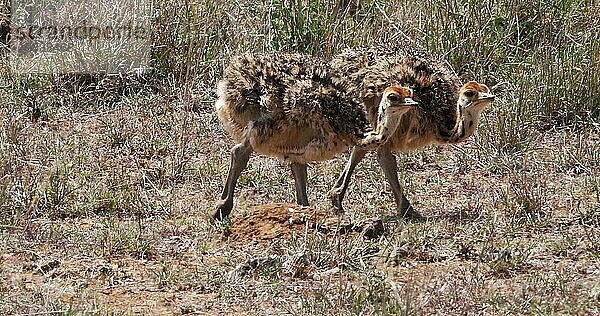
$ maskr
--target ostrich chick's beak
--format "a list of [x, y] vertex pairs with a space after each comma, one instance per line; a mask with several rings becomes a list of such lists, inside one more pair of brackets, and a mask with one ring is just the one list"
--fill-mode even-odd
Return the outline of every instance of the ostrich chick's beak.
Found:
[[485, 92], [479, 92], [478, 98], [471, 103], [471, 104], [467, 106], [467, 108], [476, 107], [485, 107], [491, 103], [495, 100], [495, 95]]
[[495, 95], [494, 95], [490, 93], [480, 92], [479, 94], [478, 101], [486, 101], [490, 102], [495, 100]]
[[418, 102], [414, 101], [413, 99], [409, 97], [406, 97], [402, 99], [402, 102], [392, 103], [391, 102], [390, 107], [397, 107], [410, 106], [414, 106], [418, 105]]
[[404, 102], [399, 105], [406, 106], [414, 106], [418, 105], [418, 102], [414, 101], [412, 98], [409, 97], [405, 98], [404, 97]]

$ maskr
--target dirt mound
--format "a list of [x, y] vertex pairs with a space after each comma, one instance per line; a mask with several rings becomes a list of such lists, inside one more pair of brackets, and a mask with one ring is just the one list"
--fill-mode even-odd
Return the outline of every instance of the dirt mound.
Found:
[[368, 238], [379, 237], [383, 232], [383, 224], [378, 220], [352, 224], [345, 214], [338, 215], [295, 204], [279, 203], [274, 203], [255, 206], [251, 207], [247, 214], [236, 217], [232, 220], [229, 239], [233, 241], [271, 240], [301, 235], [305, 233], [341, 234], [356, 233], [362, 233]]

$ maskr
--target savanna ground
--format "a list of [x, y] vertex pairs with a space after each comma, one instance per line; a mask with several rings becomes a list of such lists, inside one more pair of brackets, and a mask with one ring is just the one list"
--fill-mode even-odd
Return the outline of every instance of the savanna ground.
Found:
[[[0, 68], [0, 314], [62, 315], [253, 314], [337, 315], [522, 314], [600, 315], [600, 15], [600, 7], [593, 1], [429, 1], [426, 5], [405, 1], [265, 1], [156, 2], [152, 45], [154, 73], [150, 80], [125, 78], [109, 80], [53, 75], [14, 75], [3, 57]], [[450, 63], [464, 80], [478, 80], [490, 85], [498, 100], [486, 111], [478, 134], [459, 146], [425, 148], [422, 152], [398, 155], [402, 183], [412, 204], [428, 218], [423, 222], [398, 221], [389, 187], [372, 155], [357, 167], [345, 204], [347, 213], [339, 218], [331, 214], [326, 193], [340, 173], [348, 155], [309, 167], [310, 209], [284, 203], [294, 202], [293, 183], [288, 166], [271, 158], [254, 156], [240, 180], [232, 220], [214, 225], [209, 219], [226, 178], [231, 142], [213, 112], [214, 86], [228, 57], [246, 51], [299, 51], [327, 58], [343, 49], [388, 40], [404, 41], [405, 34]], [[0, 9], [0, 29], [8, 24], [6, 1]]]

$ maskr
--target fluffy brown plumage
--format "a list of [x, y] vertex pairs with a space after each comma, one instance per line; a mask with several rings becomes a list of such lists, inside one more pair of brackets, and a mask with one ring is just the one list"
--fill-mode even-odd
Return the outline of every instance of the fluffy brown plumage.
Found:
[[[330, 159], [336, 154], [357, 143], [371, 128], [363, 108], [356, 100], [343, 94], [332, 85], [327, 83], [324, 69], [325, 65], [316, 60], [307, 59], [300, 55], [286, 54], [271, 55], [246, 55], [235, 58], [231, 66], [226, 69], [217, 91], [219, 98], [216, 104], [217, 113], [225, 128], [236, 141], [240, 142], [245, 138], [249, 139], [255, 152], [293, 162], [303, 163]], [[312, 80], [316, 76], [320, 80]], [[247, 127], [251, 122], [252, 128]]]

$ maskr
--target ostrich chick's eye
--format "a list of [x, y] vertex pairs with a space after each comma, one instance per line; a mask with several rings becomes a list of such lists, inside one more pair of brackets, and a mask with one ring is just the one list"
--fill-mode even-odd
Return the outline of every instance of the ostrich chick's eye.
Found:
[[471, 98], [475, 97], [476, 92], [474, 91], [468, 91], [464, 92], [464, 94], [467, 98]]
[[391, 95], [387, 95], [389, 96], [387, 97], [389, 101], [396, 102], [400, 101], [400, 99], [401, 99], [399, 95], [395, 94], [389, 94]]

